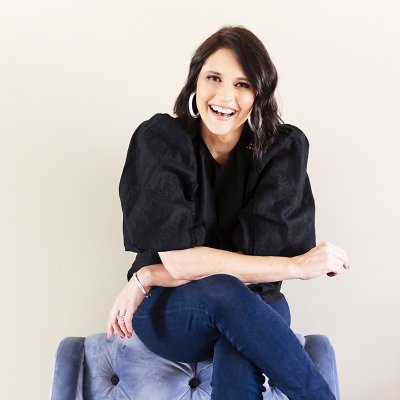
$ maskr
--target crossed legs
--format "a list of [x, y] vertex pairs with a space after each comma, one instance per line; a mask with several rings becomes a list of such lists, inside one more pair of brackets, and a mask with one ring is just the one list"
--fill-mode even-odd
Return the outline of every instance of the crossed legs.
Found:
[[238, 279], [230, 275], [219, 274], [210, 276], [175, 288], [154, 287], [150, 298], [143, 301], [133, 318], [133, 327], [136, 334], [151, 351], [173, 361], [196, 362], [213, 358], [213, 400], [262, 400], [263, 371], [274, 384], [292, 400], [336, 400], [330, 388], [318, 371], [287, 323], [277, 311], [249, 289]]

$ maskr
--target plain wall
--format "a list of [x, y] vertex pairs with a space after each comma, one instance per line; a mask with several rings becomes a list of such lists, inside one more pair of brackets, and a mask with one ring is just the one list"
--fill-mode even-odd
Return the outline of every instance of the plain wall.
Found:
[[131, 135], [140, 122], [158, 112], [172, 113], [173, 104], [185, 80], [192, 53], [204, 39], [225, 24], [240, 24], [252, 30], [265, 44], [280, 74], [277, 95], [284, 121], [303, 129], [310, 141], [309, 174], [316, 203], [317, 241], [328, 240], [346, 249], [352, 269], [334, 278], [324, 277], [310, 281], [288, 281], [282, 287], [291, 306], [294, 330], [304, 334], [319, 333], [328, 335], [336, 350], [342, 400], [398, 399], [399, 349], [399, 217], [399, 75], [400, 71], [398, 9], [396, 1], [256, 1], [146, 2], [124, 1], [15, 1], [4, 2], [0, 7], [1, 203], [1, 362], [2, 399], [44, 399], [49, 395], [54, 353], [60, 340], [67, 336], [83, 336], [105, 331], [108, 313], [116, 295], [126, 282], [126, 273], [135, 255], [123, 251], [122, 218], [117, 188]]

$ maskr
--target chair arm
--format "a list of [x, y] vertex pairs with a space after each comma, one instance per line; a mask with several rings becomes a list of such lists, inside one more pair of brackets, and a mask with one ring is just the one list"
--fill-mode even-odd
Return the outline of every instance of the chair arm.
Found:
[[57, 349], [55, 356], [52, 381], [52, 387], [50, 397], [51, 400], [79, 400], [83, 399], [82, 393], [83, 371], [84, 347], [85, 337], [67, 337], [61, 341]]
[[340, 400], [339, 385], [336, 361], [334, 349], [327, 336], [323, 335], [306, 335], [304, 347], [310, 357], [323, 377], [325, 378], [337, 400]]

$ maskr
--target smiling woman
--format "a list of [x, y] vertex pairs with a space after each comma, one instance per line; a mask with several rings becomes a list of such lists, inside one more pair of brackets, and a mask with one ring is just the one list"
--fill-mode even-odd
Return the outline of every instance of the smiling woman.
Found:
[[253, 400], [263, 398], [263, 374], [290, 399], [333, 400], [335, 396], [290, 328], [290, 309], [281, 290], [282, 281], [289, 279], [312, 279], [326, 274], [335, 275], [350, 267], [345, 250], [327, 242], [315, 243], [315, 205], [307, 172], [308, 138], [299, 128], [285, 123], [280, 119], [274, 95], [277, 79], [276, 70], [263, 44], [253, 33], [243, 27], [227, 26], [209, 37], [196, 51], [191, 61], [187, 80], [176, 101], [174, 108], [175, 118], [167, 114], [156, 114], [137, 128], [132, 137], [119, 187], [123, 216], [124, 245], [126, 250], [136, 252], [137, 256], [128, 273], [128, 283], [117, 297], [109, 315], [108, 333], [130, 338], [134, 332], [151, 351], [173, 361], [196, 362], [213, 358], [212, 399]]
[[250, 83], [232, 50], [228, 48], [221, 48], [211, 55], [203, 65], [198, 78], [196, 88], [196, 105], [200, 115], [201, 134], [214, 158], [225, 160], [240, 138], [244, 124], [250, 115], [256, 95], [256, 91]]

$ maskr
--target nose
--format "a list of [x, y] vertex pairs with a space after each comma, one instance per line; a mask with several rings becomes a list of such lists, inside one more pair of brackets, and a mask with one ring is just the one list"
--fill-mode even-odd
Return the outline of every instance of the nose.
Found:
[[234, 98], [233, 89], [230, 85], [224, 84], [222, 85], [220, 85], [217, 94], [217, 98], [222, 101], [227, 102], [232, 101]]

